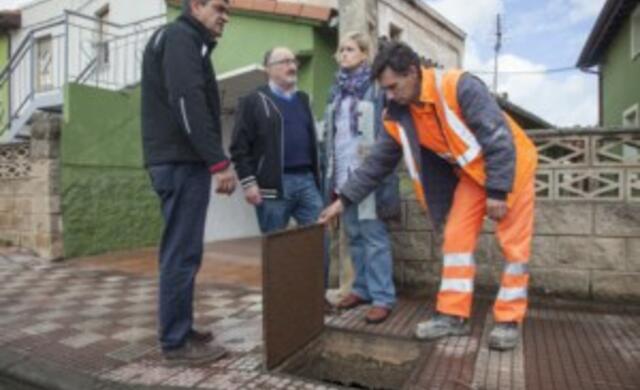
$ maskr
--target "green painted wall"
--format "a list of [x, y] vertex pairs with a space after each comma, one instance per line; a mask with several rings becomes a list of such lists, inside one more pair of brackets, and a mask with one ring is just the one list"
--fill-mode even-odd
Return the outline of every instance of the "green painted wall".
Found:
[[[325, 28], [313, 24], [281, 17], [272, 17], [259, 14], [240, 12], [233, 12], [230, 22], [226, 26], [224, 35], [213, 54], [213, 61], [218, 75], [249, 65], [262, 63], [264, 53], [269, 49], [275, 46], [284, 46], [288, 47], [301, 56], [302, 62], [299, 74], [299, 85], [301, 89], [309, 93], [314, 104], [314, 112], [318, 118], [323, 114], [325, 103], [329, 88], [332, 82], [336, 67], [333, 57], [337, 43], [336, 33]], [[169, 7], [169, 20], [175, 19], [181, 11], [174, 7]]]
[[326, 108], [326, 104], [330, 88], [334, 81], [336, 72], [338, 67], [334, 58], [338, 43], [337, 31], [322, 28], [314, 30], [314, 38], [315, 48], [312, 61], [313, 85], [312, 90], [313, 106], [315, 114], [319, 118], [323, 115]]
[[603, 94], [603, 124], [606, 126], [618, 126], [622, 124], [622, 118], [623, 112], [635, 103], [640, 103], [640, 55], [631, 60], [631, 19], [628, 18], [609, 47], [604, 59], [602, 66], [603, 84], [602, 88]]
[[151, 189], [147, 174], [142, 168], [140, 125], [140, 89], [129, 92], [113, 92], [70, 83], [65, 90], [64, 122], [61, 141], [62, 191], [65, 257], [74, 257], [116, 250], [129, 249], [157, 244], [161, 230], [161, 221], [158, 201]]
[[[0, 87], [0, 135], [3, 133], [7, 124], [9, 115], [9, 94], [8, 84]], [[4, 34], [0, 33], [0, 72], [4, 69], [8, 62], [10, 57], [10, 37], [8, 34]]]

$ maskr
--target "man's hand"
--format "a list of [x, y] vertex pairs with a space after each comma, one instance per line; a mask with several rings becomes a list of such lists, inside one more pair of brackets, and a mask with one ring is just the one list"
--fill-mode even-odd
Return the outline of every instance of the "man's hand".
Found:
[[236, 176], [234, 171], [230, 166], [224, 170], [213, 175], [216, 181], [216, 193], [220, 194], [231, 195], [235, 191], [236, 183]]
[[506, 201], [502, 200], [487, 198], [486, 209], [487, 216], [491, 219], [495, 221], [499, 221], [503, 219], [506, 214], [508, 210]]
[[262, 199], [259, 188], [257, 185], [251, 185], [244, 190], [245, 198], [248, 203], [252, 205], [257, 206], [261, 204], [263, 200]]
[[330, 223], [338, 216], [344, 211], [344, 206], [341, 200], [339, 199], [335, 201], [320, 214], [318, 221], [318, 223], [326, 225]]

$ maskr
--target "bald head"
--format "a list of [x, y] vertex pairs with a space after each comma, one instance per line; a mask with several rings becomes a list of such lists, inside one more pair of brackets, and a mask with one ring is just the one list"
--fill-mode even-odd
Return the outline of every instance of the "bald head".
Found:
[[270, 81], [274, 83], [284, 90], [290, 90], [295, 88], [297, 83], [298, 62], [293, 51], [285, 47], [276, 47], [266, 52], [264, 58], [264, 66]]

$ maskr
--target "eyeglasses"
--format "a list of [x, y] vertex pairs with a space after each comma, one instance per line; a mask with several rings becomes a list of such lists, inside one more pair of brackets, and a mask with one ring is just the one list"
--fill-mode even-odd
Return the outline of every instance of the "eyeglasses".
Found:
[[294, 59], [289, 58], [288, 59], [284, 59], [277, 61], [272, 62], [268, 64], [268, 66], [287, 65], [293, 65], [298, 66], [300, 65], [300, 61], [298, 59], [292, 58]]

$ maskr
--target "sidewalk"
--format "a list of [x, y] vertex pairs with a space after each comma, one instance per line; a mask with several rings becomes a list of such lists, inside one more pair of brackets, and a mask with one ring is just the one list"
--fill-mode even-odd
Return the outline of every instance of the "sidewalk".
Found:
[[[191, 368], [170, 367], [165, 364], [157, 347], [155, 318], [157, 282], [153, 276], [155, 265], [151, 250], [133, 253], [112, 255], [88, 260], [82, 259], [51, 266], [42, 265], [38, 260], [22, 254], [0, 254], [0, 376], [11, 376], [35, 383], [45, 388], [75, 389], [106, 388], [135, 388], [140, 385], [189, 388], [238, 389], [324, 389], [328, 387], [279, 375], [273, 375], [262, 372], [261, 298], [258, 282], [260, 276], [258, 264], [251, 265], [251, 256], [243, 260], [232, 256], [208, 255], [197, 289], [196, 306], [196, 326], [213, 330], [217, 340], [225, 345], [231, 352], [227, 358], [210, 365]], [[212, 270], [226, 262], [226, 270], [217, 274]], [[240, 262], [236, 268], [227, 263], [232, 260]], [[105, 262], [110, 256], [112, 261], [108, 268]]]
[[[25, 254], [0, 252], [0, 376], [18, 378], [48, 389], [131, 389], [135, 388], [262, 389], [332, 389], [338, 387], [284, 375], [264, 372], [262, 368], [262, 336], [259, 251], [257, 242], [235, 242], [209, 247], [198, 283], [196, 303], [196, 325], [214, 330], [216, 338], [231, 351], [230, 356], [213, 364], [191, 368], [166, 366], [157, 348], [155, 324], [156, 265], [154, 251], [139, 251], [46, 265]], [[524, 330], [523, 344], [514, 351], [502, 354], [487, 350], [486, 339], [491, 322], [489, 301], [479, 299], [474, 313], [472, 335], [425, 344], [418, 368], [412, 375], [410, 388], [421, 389], [640, 389], [640, 307], [545, 301], [534, 303]], [[433, 307], [425, 301], [402, 299], [388, 322], [380, 326], [365, 325], [362, 319], [366, 306], [328, 319], [327, 326], [361, 334], [369, 334], [410, 340], [414, 324], [426, 318]]]

